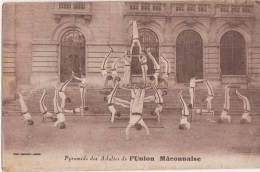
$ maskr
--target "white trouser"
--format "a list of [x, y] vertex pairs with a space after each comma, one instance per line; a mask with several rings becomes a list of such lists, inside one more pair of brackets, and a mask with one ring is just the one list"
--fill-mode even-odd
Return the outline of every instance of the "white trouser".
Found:
[[154, 76], [155, 82], [156, 87], [158, 84], [159, 72], [155, 72], [153, 76]]
[[19, 93], [19, 101], [21, 108], [21, 112], [27, 112], [28, 110], [28, 108], [24, 100], [23, 96]]
[[124, 80], [122, 80], [123, 84], [127, 84], [125, 85], [129, 84], [130, 80], [130, 65], [128, 66], [124, 66], [124, 74], [122, 79]]
[[80, 87], [81, 101], [82, 105], [81, 103], [82, 107], [80, 108], [85, 108], [86, 106], [86, 87]]
[[66, 96], [64, 92], [59, 92], [59, 96], [61, 99], [61, 108], [63, 112], [65, 108], [65, 104]]
[[195, 98], [195, 88], [194, 87], [190, 87], [189, 90], [190, 98], [190, 102], [192, 106], [192, 108], [194, 108]]
[[163, 108], [162, 104], [157, 104], [157, 105], [154, 111], [157, 116], [158, 122], [160, 122], [160, 113], [162, 112]]
[[209, 95], [206, 99], [207, 103], [207, 110], [210, 111], [212, 110], [212, 101], [214, 97]]
[[142, 73], [143, 80], [146, 85], [147, 82], [147, 75], [148, 67], [145, 63], [144, 65], [141, 65]]

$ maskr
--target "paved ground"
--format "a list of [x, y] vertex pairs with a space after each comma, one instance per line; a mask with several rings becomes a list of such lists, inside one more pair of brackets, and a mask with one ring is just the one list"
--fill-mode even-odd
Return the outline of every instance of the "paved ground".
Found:
[[[123, 169], [127, 168], [136, 169], [159, 169], [163, 163], [166, 168], [223, 168], [246, 167], [260, 167], [260, 116], [254, 116], [252, 124], [243, 125], [239, 124], [239, 116], [233, 117], [231, 124], [226, 124], [210, 123], [205, 120], [206, 116], [196, 116], [189, 131], [182, 131], [178, 129], [178, 115], [175, 111], [164, 112], [161, 124], [152, 119], [145, 120], [150, 128], [151, 135], [146, 137], [144, 129], [140, 131], [131, 130], [131, 139], [127, 141], [125, 138], [124, 128], [127, 124], [127, 119], [116, 120], [113, 125], [108, 122], [109, 116], [89, 116], [85, 117], [79, 116], [67, 116], [67, 128], [63, 130], [56, 129], [51, 122], [42, 122], [40, 116], [34, 117], [35, 126], [25, 126], [22, 120], [17, 116], [6, 116], [1, 119], [3, 124], [4, 164], [8, 170], [27, 170], [30, 163], [29, 169], [45, 168], [56, 169], [83, 169], [90, 168], [102, 169], [106, 168], [113, 169]], [[155, 158], [155, 162], [129, 162], [129, 160], [124, 162], [115, 160], [113, 161], [70, 161], [64, 160], [66, 155], [73, 157], [79, 157], [95, 155], [99, 158], [103, 155], [115, 156], [115, 158], [122, 158], [125, 154], [128, 158], [129, 155], [150, 156]], [[180, 156], [194, 156], [202, 158], [201, 162], [192, 163], [174, 162], [159, 162], [159, 155]], [[12, 153], [39, 153], [42, 155], [15, 155]]]

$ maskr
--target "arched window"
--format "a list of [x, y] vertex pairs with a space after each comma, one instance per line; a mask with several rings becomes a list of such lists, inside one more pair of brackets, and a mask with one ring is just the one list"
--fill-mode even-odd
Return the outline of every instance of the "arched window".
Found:
[[60, 67], [60, 78], [61, 82], [63, 82], [71, 77], [71, 74], [73, 70], [77, 76], [80, 76], [81, 74], [85, 74], [85, 39], [83, 34], [76, 30], [70, 30], [65, 33], [62, 37], [61, 42], [61, 46]]
[[228, 31], [221, 37], [220, 44], [220, 56], [221, 74], [224, 75], [245, 75], [246, 73], [246, 61], [245, 42], [244, 38], [239, 32], [235, 31]]
[[[143, 28], [138, 30], [139, 34], [139, 39], [142, 49], [143, 50], [147, 50], [145, 49], [150, 48], [151, 50], [152, 55], [156, 58], [157, 62], [159, 59], [159, 40], [156, 34], [156, 33], [149, 29]], [[139, 64], [138, 59], [134, 58], [132, 61], [131, 73], [134, 74], [141, 74], [141, 68]], [[148, 58], [147, 60], [148, 68], [148, 74], [150, 74], [154, 72], [153, 66], [153, 62]]]
[[177, 80], [178, 82], [182, 82], [184, 83], [189, 82], [190, 78], [194, 76], [201, 78], [203, 77], [203, 42], [201, 37], [200, 34], [195, 31], [191, 30], [183, 30], [178, 36], [176, 42], [176, 70]]

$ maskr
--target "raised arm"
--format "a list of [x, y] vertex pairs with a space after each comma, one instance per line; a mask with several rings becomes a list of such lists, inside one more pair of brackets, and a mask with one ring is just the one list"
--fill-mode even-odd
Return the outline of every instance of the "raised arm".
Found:
[[168, 60], [163, 56], [161, 56], [163, 55], [159, 56], [160, 60], [162, 60], [163, 63], [165, 68], [165, 74], [169, 75], [171, 71], [170, 70], [170, 64]]
[[82, 81], [83, 79], [76, 76], [73, 76], [73, 78], [75, 78], [77, 80]]
[[83, 79], [76, 76], [75, 75], [75, 74], [72, 70], [72, 77], [76, 79], [76, 80], [83, 81]]
[[61, 91], [63, 91], [64, 92], [68, 84], [72, 81], [73, 77], [70, 78], [70, 79], [66, 81], [62, 84], [61, 83], [60, 90]]
[[149, 57], [152, 61], [155, 69], [160, 69], [160, 65], [159, 64], [156, 60], [154, 56], [151, 54], [150, 49], [148, 49], [147, 52], [148, 59]]

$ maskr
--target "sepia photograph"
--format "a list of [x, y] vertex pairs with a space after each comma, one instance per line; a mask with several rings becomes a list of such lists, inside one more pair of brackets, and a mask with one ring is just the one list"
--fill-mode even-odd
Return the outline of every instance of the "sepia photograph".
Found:
[[3, 1], [2, 6], [2, 42], [1, 47], [2, 57], [2, 139], [2, 170], [6, 172], [102, 170], [169, 170], [192, 169], [252, 169], [260, 168], [260, 0], [220, 0], [122, 1], [36, 1]]

